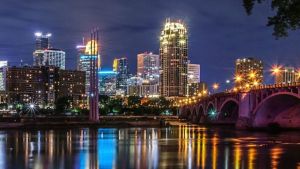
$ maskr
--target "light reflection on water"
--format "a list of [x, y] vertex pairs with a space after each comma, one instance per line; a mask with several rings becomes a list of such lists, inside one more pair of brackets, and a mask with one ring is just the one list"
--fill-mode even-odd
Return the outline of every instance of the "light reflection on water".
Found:
[[67, 168], [76, 169], [119, 168], [198, 168], [203, 169], [207, 168], [212, 169], [280, 169], [284, 168], [293, 169], [300, 169], [300, 136], [299, 132], [292, 132], [276, 134], [258, 133], [239, 131], [228, 128], [209, 128], [185, 126], [180, 127], [158, 128], [130, 128], [70, 129], [50, 130], [28, 131], [18, 131], [14, 130], [0, 131], [0, 169], [25, 169], [29, 168], [40, 169], [44, 168], [51, 169], [63, 169]]

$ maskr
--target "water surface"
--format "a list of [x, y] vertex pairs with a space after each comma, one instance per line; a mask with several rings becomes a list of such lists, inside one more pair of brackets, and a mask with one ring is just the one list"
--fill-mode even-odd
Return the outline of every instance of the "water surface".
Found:
[[131, 168], [170, 168], [233, 169], [300, 169], [300, 132], [284, 132], [277, 134], [271, 134], [260, 132], [253, 132], [237, 131], [231, 128], [210, 128], [186, 126], [179, 127], [157, 128], [110, 128], [88, 129], [88, 128], [49, 130], [24, 131], [10, 130], [4, 130], [0, 131], [0, 169], [25, 169], [29, 168], [38, 169], [64, 169]]

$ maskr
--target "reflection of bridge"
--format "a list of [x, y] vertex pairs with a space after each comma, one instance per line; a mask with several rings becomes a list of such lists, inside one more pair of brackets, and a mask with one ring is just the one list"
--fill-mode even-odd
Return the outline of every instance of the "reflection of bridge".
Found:
[[300, 128], [300, 84], [294, 84], [292, 85], [281, 85], [263, 86], [252, 89], [246, 92], [231, 92], [214, 94], [200, 100], [195, 103], [186, 105], [180, 108], [180, 117], [189, 120], [190, 122], [198, 124], [203, 123], [228, 124], [235, 124], [239, 128], [261, 128], [271, 126], [278, 126], [288, 128]]

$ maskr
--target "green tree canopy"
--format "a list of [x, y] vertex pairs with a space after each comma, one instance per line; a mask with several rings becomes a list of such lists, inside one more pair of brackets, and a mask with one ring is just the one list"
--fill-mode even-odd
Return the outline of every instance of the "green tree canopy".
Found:
[[[268, 21], [267, 26], [273, 27], [274, 32], [273, 33], [273, 34], [276, 38], [288, 36], [288, 31], [291, 30], [295, 30], [300, 28], [300, 0], [272, 0], [271, 3], [272, 10], [275, 11], [275, 15], [273, 16], [268, 17]], [[267, 0], [243, 0], [245, 9], [248, 15], [250, 15], [255, 4], [260, 3]]]

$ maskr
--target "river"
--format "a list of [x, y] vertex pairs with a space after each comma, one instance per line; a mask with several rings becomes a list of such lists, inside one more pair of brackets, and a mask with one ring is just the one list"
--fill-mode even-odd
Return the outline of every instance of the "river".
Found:
[[178, 169], [182, 168], [221, 169], [300, 169], [300, 132], [296, 131], [292, 132], [283, 132], [275, 134], [260, 132], [239, 131], [232, 128], [222, 127], [210, 127], [181, 126], [177, 127], [155, 128], [101, 128], [95, 129], [83, 128], [44, 130], [0, 130], [0, 169], [25, 169], [29, 168], [38, 169], [94, 169], [99, 168], [103, 169], [116, 168], [171, 168]]

